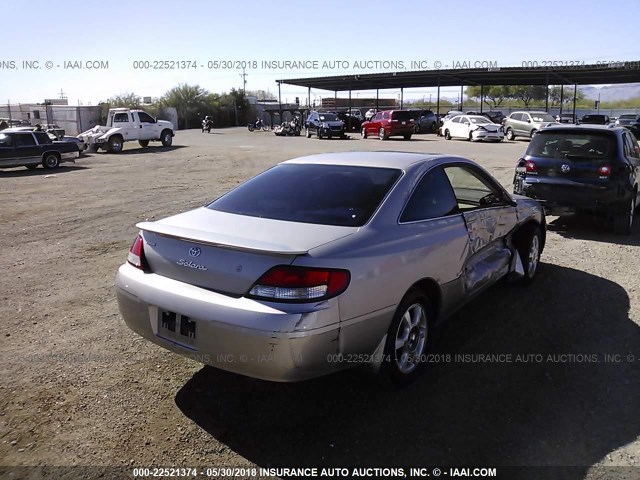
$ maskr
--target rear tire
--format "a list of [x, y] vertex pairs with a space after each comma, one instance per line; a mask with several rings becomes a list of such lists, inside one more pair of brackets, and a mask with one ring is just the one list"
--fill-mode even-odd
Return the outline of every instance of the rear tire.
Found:
[[55, 153], [48, 153], [43, 156], [42, 164], [45, 169], [54, 169], [58, 167], [60, 162], [60, 158], [59, 154]]
[[361, 138], [366, 140], [367, 136], [366, 128], [362, 127], [361, 132]]
[[629, 205], [627, 204], [620, 207], [613, 215], [613, 229], [614, 233], [622, 235], [630, 235], [632, 230], [636, 207], [636, 192], [634, 192]]
[[384, 357], [380, 373], [384, 380], [395, 386], [402, 386], [413, 382], [423, 371], [427, 364], [427, 355], [433, 345], [433, 311], [429, 299], [420, 291], [411, 289], [405, 296], [398, 307], [389, 328], [384, 351]]
[[412, 135], [410, 134], [405, 134], [404, 136], [404, 140], [411, 140]]
[[142, 148], [144, 148], [148, 147], [149, 143], [149, 140], [139, 140], [139, 143]]
[[36, 169], [38, 165], [30, 164], [32, 165], [25, 165], [26, 168], [30, 170], [34, 170]]

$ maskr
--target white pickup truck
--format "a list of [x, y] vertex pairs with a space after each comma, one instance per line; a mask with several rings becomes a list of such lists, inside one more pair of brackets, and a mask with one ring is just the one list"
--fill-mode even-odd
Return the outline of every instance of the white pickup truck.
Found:
[[172, 122], [157, 120], [147, 113], [141, 110], [132, 110], [128, 108], [113, 108], [108, 111], [107, 126], [96, 126], [91, 129], [80, 134], [78, 138], [87, 144], [90, 150], [95, 151], [102, 148], [111, 153], [117, 153], [122, 150], [124, 142], [137, 140], [142, 147], [147, 147], [150, 141], [160, 141], [164, 147], [171, 145], [174, 134]]

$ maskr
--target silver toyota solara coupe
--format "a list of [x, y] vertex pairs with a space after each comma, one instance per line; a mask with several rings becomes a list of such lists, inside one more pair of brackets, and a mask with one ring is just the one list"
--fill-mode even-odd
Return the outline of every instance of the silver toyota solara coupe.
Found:
[[167, 349], [224, 370], [271, 381], [299, 381], [365, 363], [375, 368], [388, 380], [399, 385], [413, 380], [426, 366], [434, 325], [504, 276], [528, 284], [534, 279], [544, 245], [546, 228], [542, 208], [534, 199], [510, 195], [487, 171], [468, 159], [443, 155], [388, 152], [351, 152], [309, 156], [286, 161], [256, 176], [206, 206], [161, 220], [137, 224], [140, 231], [116, 280], [119, 309], [128, 326], [143, 337]]

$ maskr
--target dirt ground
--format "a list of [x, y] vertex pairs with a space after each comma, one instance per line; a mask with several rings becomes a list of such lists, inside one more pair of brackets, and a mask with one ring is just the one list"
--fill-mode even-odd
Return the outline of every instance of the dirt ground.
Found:
[[[94, 153], [55, 171], [8, 169], [0, 172], [0, 315], [2, 319], [0, 389], [0, 465], [233, 466], [472, 465], [581, 466], [565, 478], [584, 478], [592, 465], [636, 466], [632, 469], [610, 470], [610, 478], [640, 478], [640, 221], [631, 237], [614, 236], [598, 223], [584, 219], [551, 221], [540, 277], [527, 289], [500, 283], [459, 312], [439, 333], [438, 353], [442, 356], [417, 383], [401, 391], [383, 390], [363, 371], [350, 371], [298, 384], [275, 384], [232, 375], [203, 366], [157, 347], [128, 330], [118, 314], [113, 279], [135, 236], [137, 221], [159, 218], [197, 207], [279, 161], [311, 153], [354, 150], [396, 150], [449, 153], [473, 158], [490, 170], [510, 191], [514, 162], [525, 152], [527, 141], [481, 144], [417, 135], [410, 141], [354, 138], [346, 141], [280, 137], [239, 128], [203, 134], [195, 130], [178, 132], [172, 148], [127, 144], [121, 154]], [[478, 355], [503, 354], [503, 361], [488, 361]]]

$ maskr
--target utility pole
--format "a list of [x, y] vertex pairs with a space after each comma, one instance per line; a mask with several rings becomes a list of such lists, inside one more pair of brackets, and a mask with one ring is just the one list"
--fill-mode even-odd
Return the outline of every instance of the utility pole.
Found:
[[61, 89], [60, 94], [60, 99], [65, 99], [66, 97], [63, 91], [63, 89]]
[[246, 93], [246, 82], [247, 84], [246, 78], [248, 75], [249, 74], [245, 73], [245, 68], [243, 68], [243, 72], [242, 74], [238, 74], [242, 77], [243, 81], [243, 93]]

